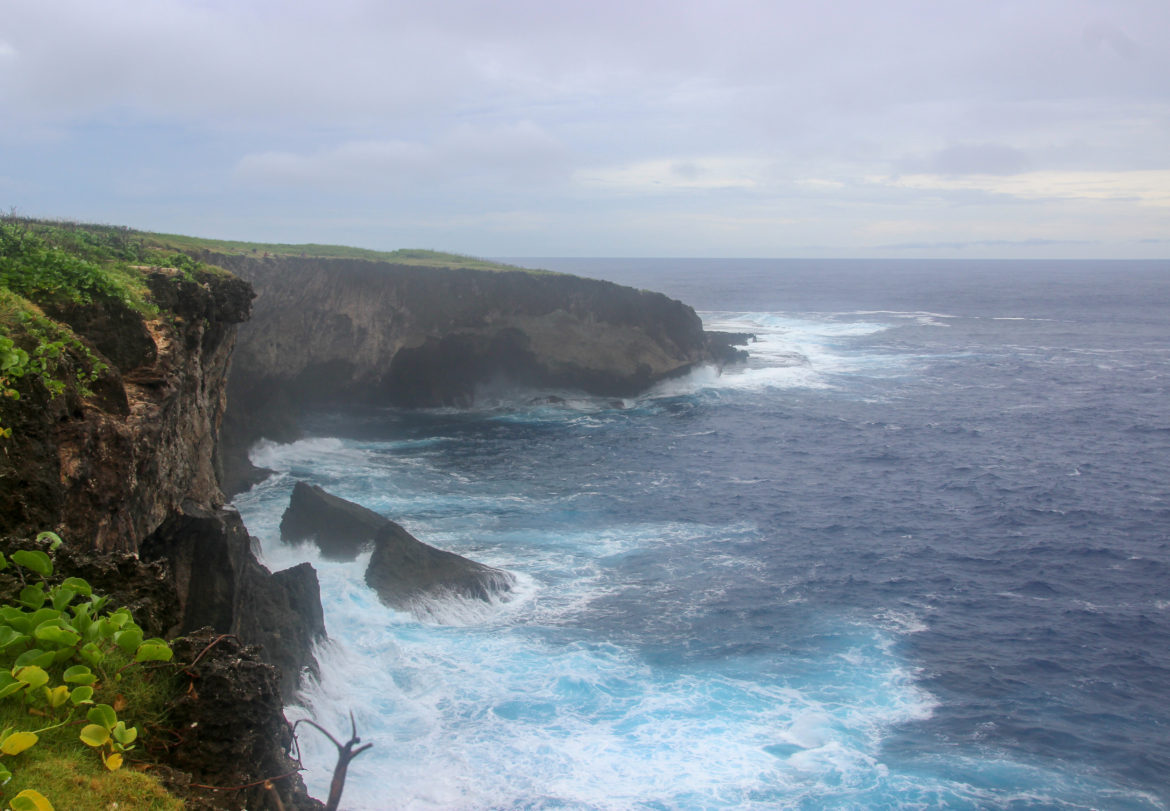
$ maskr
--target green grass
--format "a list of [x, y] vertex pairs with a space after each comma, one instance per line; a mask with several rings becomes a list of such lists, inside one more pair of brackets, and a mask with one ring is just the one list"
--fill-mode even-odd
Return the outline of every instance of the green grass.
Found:
[[493, 271], [520, 271], [534, 273], [549, 273], [549, 271], [535, 270], [454, 253], [417, 249], [401, 249], [393, 251], [379, 251], [354, 247], [313, 243], [298, 244], [266, 243], [212, 239], [181, 235], [143, 232], [148, 243], [162, 248], [191, 252], [207, 251], [229, 255], [295, 257], [365, 260], [426, 267], [471, 269]]
[[[52, 802], [56, 811], [108, 811], [113, 808], [122, 811], [182, 811], [185, 807], [183, 801], [171, 795], [150, 775], [123, 767], [115, 773], [107, 772], [99, 762], [83, 762], [72, 756], [47, 753], [25, 764], [5, 787], [5, 798], [11, 798], [26, 788], [38, 791]], [[39, 746], [25, 754], [31, 755]]]

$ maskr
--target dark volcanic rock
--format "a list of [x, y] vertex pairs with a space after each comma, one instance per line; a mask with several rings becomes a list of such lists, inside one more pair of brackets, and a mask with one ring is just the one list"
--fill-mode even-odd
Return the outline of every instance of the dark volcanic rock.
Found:
[[281, 538], [285, 542], [314, 541], [326, 558], [338, 560], [353, 560], [363, 548], [371, 546], [376, 535], [391, 522], [386, 518], [364, 507], [333, 495], [319, 487], [302, 482], [296, 482], [288, 506], [283, 515], [280, 526]]
[[[205, 628], [174, 642], [175, 660], [184, 665], [180, 675], [189, 682], [168, 708], [168, 721], [179, 733], [175, 744], [168, 747], [165, 758], [170, 765], [192, 776], [186, 785], [171, 786], [182, 793], [189, 809], [196, 811], [227, 809], [284, 809], [288, 811], [319, 811], [323, 805], [309, 797], [298, 773], [298, 764], [287, 755], [294, 735], [282, 712], [279, 674], [274, 667], [261, 661], [255, 649], [244, 645], [238, 638]], [[197, 789], [190, 784], [221, 787], [228, 790]], [[270, 781], [273, 789], [266, 789], [264, 781]], [[279, 793], [279, 803], [271, 794]]]
[[709, 353], [720, 366], [746, 361], [748, 356], [747, 351], [736, 348], [741, 346], [745, 346], [756, 340], [756, 335], [749, 333], [737, 333], [717, 331], [709, 331], [705, 333]]
[[372, 544], [373, 552], [364, 578], [387, 606], [408, 611], [418, 599], [425, 597], [459, 596], [488, 600], [494, 595], [509, 592], [515, 579], [508, 573], [430, 546], [416, 539], [398, 524], [368, 509], [331, 494], [319, 487], [298, 481], [281, 524], [282, 540], [314, 539], [325, 556], [352, 561], [362, 548]]
[[280, 668], [282, 693], [288, 700], [294, 696], [304, 669], [316, 673], [317, 665], [312, 653], [312, 643], [326, 635], [315, 573], [307, 564], [273, 575], [253, 557], [251, 540], [237, 513], [227, 510], [205, 510], [189, 502], [182, 512], [171, 517], [140, 545], [142, 559], [167, 561], [179, 598], [179, 627], [171, 630], [182, 634], [208, 625], [220, 633], [232, 633], [261, 646], [264, 659]]
[[427, 597], [459, 596], [488, 600], [494, 595], [510, 592], [514, 584], [514, 577], [507, 572], [472, 561], [457, 554], [437, 549], [417, 540], [396, 523], [389, 523], [376, 537], [374, 548], [365, 576], [366, 581], [378, 594], [383, 603], [400, 610], [410, 610], [419, 599]]

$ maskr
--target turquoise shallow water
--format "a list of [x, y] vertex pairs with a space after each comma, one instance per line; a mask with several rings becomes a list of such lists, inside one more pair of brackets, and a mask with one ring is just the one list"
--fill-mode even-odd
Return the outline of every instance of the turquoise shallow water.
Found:
[[[757, 333], [749, 366], [721, 374], [705, 369], [621, 405], [562, 392], [565, 404], [528, 406], [530, 392], [486, 391], [476, 411], [370, 412], [319, 416], [302, 442], [256, 447], [253, 459], [279, 473], [236, 501], [273, 569], [310, 558], [319, 568], [331, 642], [321, 652], [323, 681], [305, 693], [302, 711], [340, 731], [354, 710], [362, 737], [376, 746], [354, 763], [344, 805], [356, 809], [411, 808], [1166, 808], [1170, 761], [1170, 487], [1170, 269], [1154, 264], [925, 264], [567, 260], [563, 268], [677, 294], [701, 310], [707, 327]], [[276, 540], [280, 515], [298, 478], [391, 516], [425, 541], [516, 572], [521, 584], [514, 598], [497, 604], [438, 602], [404, 614], [382, 607], [362, 583], [363, 563], [333, 564]], [[308, 782], [325, 794], [333, 748], [304, 735]]]

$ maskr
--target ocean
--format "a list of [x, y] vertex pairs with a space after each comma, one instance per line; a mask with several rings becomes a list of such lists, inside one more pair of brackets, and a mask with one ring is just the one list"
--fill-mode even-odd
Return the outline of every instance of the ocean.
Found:
[[[697, 308], [707, 328], [756, 334], [743, 368], [703, 369], [621, 402], [556, 391], [565, 402], [535, 403], [532, 391], [484, 390], [474, 410], [379, 410], [315, 415], [303, 441], [254, 447], [252, 460], [278, 473], [235, 500], [271, 569], [309, 560], [318, 568], [330, 641], [318, 651], [323, 673], [289, 717], [311, 717], [344, 738], [352, 710], [361, 740], [375, 744], [351, 765], [342, 806], [351, 809], [1164, 809], [1170, 807], [1170, 262], [526, 259], [516, 262], [662, 291]], [[279, 541], [278, 523], [295, 480], [306, 480], [397, 520], [421, 540], [515, 573], [520, 587], [507, 602], [438, 601], [406, 614], [383, 607], [363, 582], [365, 559], [339, 564]], [[318, 797], [326, 794], [336, 751], [322, 736], [306, 728], [300, 734], [307, 783]]]

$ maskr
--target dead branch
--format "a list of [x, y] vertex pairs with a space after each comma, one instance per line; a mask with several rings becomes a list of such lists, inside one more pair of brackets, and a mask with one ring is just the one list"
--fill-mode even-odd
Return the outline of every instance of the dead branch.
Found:
[[360, 754], [373, 746], [372, 742], [358, 747], [361, 741], [356, 732], [356, 723], [351, 710], [350, 714], [351, 724], [351, 738], [343, 745], [326, 730], [315, 722], [309, 719], [301, 719], [294, 724], [294, 736], [296, 725], [302, 722], [309, 724], [327, 737], [338, 750], [338, 759], [334, 771], [329, 794], [324, 811], [337, 811], [344, 786], [349, 763]]

